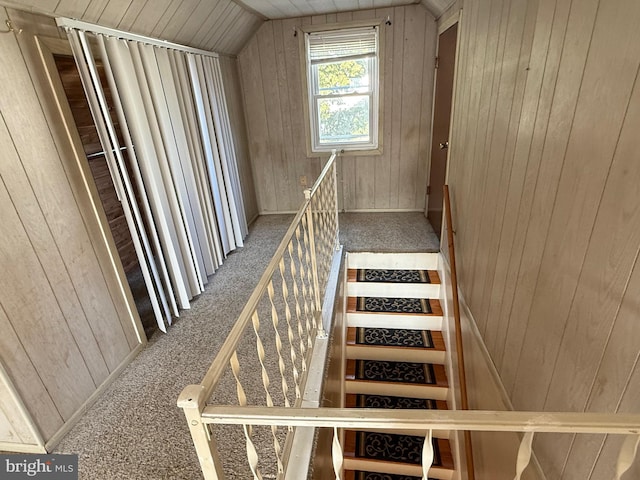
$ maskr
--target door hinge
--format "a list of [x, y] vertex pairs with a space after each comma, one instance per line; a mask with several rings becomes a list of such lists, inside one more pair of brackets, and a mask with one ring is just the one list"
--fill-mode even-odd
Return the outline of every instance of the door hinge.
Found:
[[435, 68], [438, 69], [439, 67], [439, 58], [437, 55], [435, 58]]
[[429, 186], [427, 186], [426, 193], [428, 195], [430, 195], [431, 191], [431, 187]]

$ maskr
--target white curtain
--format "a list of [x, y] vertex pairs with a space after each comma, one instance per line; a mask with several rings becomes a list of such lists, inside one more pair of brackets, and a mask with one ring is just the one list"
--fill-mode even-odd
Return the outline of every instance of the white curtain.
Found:
[[[248, 231], [219, 63], [216, 55], [200, 55], [67, 27], [69, 38], [115, 186], [124, 210], [158, 325], [164, 331], [181, 309], [189, 308], [191, 299], [203, 291], [209, 277], [222, 263], [229, 252], [242, 245]], [[99, 62], [103, 65], [106, 79], [113, 101], [116, 119], [112, 117], [98, 70]]]

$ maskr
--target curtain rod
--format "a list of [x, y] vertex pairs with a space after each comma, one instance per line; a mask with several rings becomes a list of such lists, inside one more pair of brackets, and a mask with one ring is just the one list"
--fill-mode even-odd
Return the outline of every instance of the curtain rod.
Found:
[[56, 24], [60, 27], [67, 29], [74, 29], [130, 40], [161, 47], [189, 53], [218, 58], [218, 54], [214, 52], [204, 50], [190, 47], [142, 35], [127, 32], [73, 19], [62, 17], [56, 17]]

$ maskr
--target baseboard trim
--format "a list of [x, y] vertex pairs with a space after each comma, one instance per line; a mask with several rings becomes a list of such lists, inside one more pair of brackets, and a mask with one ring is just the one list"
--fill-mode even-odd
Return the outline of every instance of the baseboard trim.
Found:
[[402, 213], [419, 212], [424, 213], [424, 209], [344, 209], [339, 212], [342, 213]]
[[46, 452], [51, 452], [62, 439], [78, 422], [81, 418], [96, 402], [110, 385], [118, 378], [121, 373], [142, 350], [146, 344], [141, 343], [133, 350], [127, 356], [120, 364], [80, 407], [58, 430], [44, 445]]
[[294, 215], [298, 213], [298, 211], [292, 211], [286, 210], [288, 211], [260, 211], [259, 216], [264, 215]]
[[251, 227], [256, 220], [257, 220], [260, 215], [260, 213], [256, 213], [247, 223], [247, 227]]
[[28, 444], [8, 442], [0, 442], [0, 451], [3, 452], [21, 453], [46, 454], [47, 452], [44, 446], [36, 444]]

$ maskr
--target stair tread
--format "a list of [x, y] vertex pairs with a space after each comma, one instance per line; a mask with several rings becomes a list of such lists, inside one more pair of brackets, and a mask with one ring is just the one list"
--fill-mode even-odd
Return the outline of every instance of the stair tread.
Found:
[[420, 398], [402, 397], [387, 395], [351, 394], [346, 394], [345, 401], [346, 408], [368, 408], [391, 409], [425, 409], [446, 410], [448, 409], [446, 401]]
[[411, 269], [390, 269], [368, 268], [353, 269], [351, 268], [347, 270], [347, 281], [352, 282], [379, 283], [392, 283], [411, 284], [415, 283], [420, 284], [440, 284], [440, 279], [437, 270]]
[[441, 387], [448, 387], [444, 365], [425, 363], [403, 362], [372, 360], [359, 360], [347, 359], [346, 376], [346, 380], [361, 381], [382, 384], [404, 384], [421, 385]]
[[[420, 465], [425, 438], [421, 436], [389, 433], [345, 430], [344, 456], [362, 460], [398, 464]], [[433, 438], [434, 454], [433, 466], [453, 471], [453, 459], [449, 442], [445, 439]]]
[[[385, 474], [375, 472], [371, 472], [356, 470], [358, 471], [350, 470], [344, 470], [344, 479], [347, 480], [421, 480], [422, 477], [407, 475]], [[429, 477], [428, 480], [436, 480]]]
[[348, 297], [347, 302], [347, 313], [364, 313], [374, 315], [378, 314], [395, 315], [441, 316], [443, 313], [439, 300], [435, 299], [417, 298], [375, 297]]
[[439, 331], [392, 328], [360, 327], [349, 327], [347, 330], [347, 345], [359, 345], [368, 347], [389, 349], [394, 348], [406, 349], [429, 350], [445, 351], [445, 344], [443, 334]]

